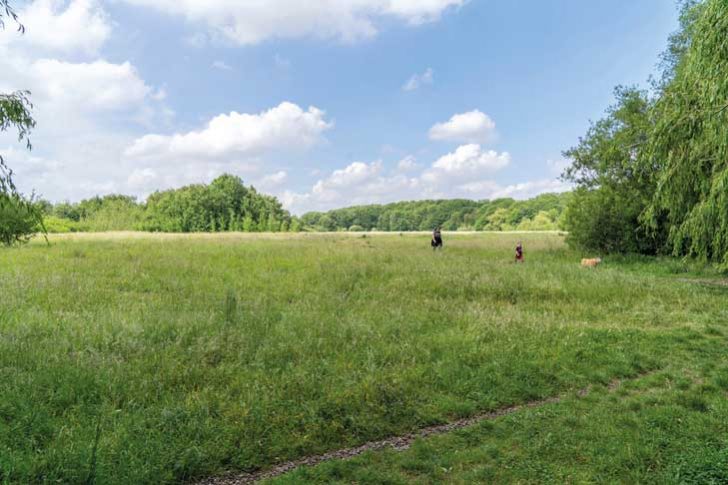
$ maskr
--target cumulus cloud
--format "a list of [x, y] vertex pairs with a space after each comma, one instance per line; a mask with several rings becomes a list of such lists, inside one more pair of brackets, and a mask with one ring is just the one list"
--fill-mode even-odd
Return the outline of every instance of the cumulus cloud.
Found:
[[543, 180], [530, 181], [522, 183], [514, 184], [499, 188], [493, 192], [492, 197], [499, 198], [508, 197], [518, 199], [528, 199], [544, 193], [550, 193], [565, 192], [570, 190], [574, 187], [572, 185], [556, 179], [541, 179]]
[[309, 192], [300, 193], [287, 190], [278, 195], [284, 206], [296, 213], [301, 213], [312, 210], [324, 210], [345, 205], [352, 205], [388, 202], [410, 198], [416, 198], [420, 192], [418, 188], [420, 181], [415, 177], [408, 177], [403, 174], [387, 174], [381, 161], [367, 162], [354, 162], [342, 169], [335, 170], [326, 177], [316, 182]]
[[506, 152], [500, 153], [492, 150], [488, 151], [484, 151], [479, 144], [469, 144], [458, 147], [454, 152], [446, 154], [434, 162], [431, 169], [423, 175], [428, 178], [446, 177], [450, 179], [470, 179], [487, 174], [491, 174], [507, 166], [511, 160], [510, 154]]
[[419, 167], [411, 156], [400, 161], [394, 171], [388, 172], [381, 161], [352, 163], [342, 169], [337, 169], [315, 183], [308, 192], [299, 193], [288, 191], [281, 194], [281, 199], [286, 207], [296, 213], [312, 210], [326, 210], [347, 205], [391, 202], [401, 200], [462, 197], [486, 198], [503, 188], [491, 179], [494, 174], [511, 162], [510, 154], [483, 150], [479, 145], [465, 145], [437, 159], [428, 167], [410, 175], [408, 174]]
[[[16, 175], [16, 181], [25, 193], [35, 189], [44, 196], [56, 200], [68, 197], [87, 197], [99, 191], [123, 190], [130, 170], [121, 163], [121, 152], [133, 139], [129, 133], [141, 126], [166, 123], [172, 113], [164, 104], [164, 90], [148, 85], [130, 62], [112, 63], [102, 58], [99, 53], [112, 32], [111, 21], [97, 0], [37, 0], [26, 3], [19, 15], [27, 30], [24, 36], [10, 30], [0, 33], [0, 93], [26, 88], [32, 92], [33, 112], [37, 125], [32, 134], [35, 150], [31, 153], [17, 149], [16, 141], [8, 133], [0, 134], [0, 145]], [[131, 181], [139, 183], [138, 176]]]
[[146, 168], [138, 168], [133, 170], [128, 176], [127, 181], [128, 186], [133, 189], [145, 189], [155, 182], [158, 177], [157, 172], [153, 169], [148, 167]]
[[429, 136], [431, 140], [442, 141], [452, 141], [464, 143], [487, 143], [491, 141], [495, 138], [495, 134], [496, 124], [488, 115], [478, 110], [468, 112], [454, 115], [446, 122], [436, 124], [429, 130]]
[[417, 90], [420, 86], [425, 85], [429, 85], [433, 84], [434, 80], [434, 72], [432, 68], [427, 68], [425, 72], [421, 74], [415, 74], [401, 87], [405, 91], [412, 91]]
[[483, 180], [461, 184], [432, 186], [430, 182], [419, 176], [408, 177], [403, 174], [388, 174], [376, 169], [374, 161], [366, 170], [368, 177], [348, 186], [346, 190], [333, 188], [328, 185], [328, 179], [322, 179], [315, 185], [318, 189], [305, 192], [286, 190], [278, 194], [283, 206], [296, 215], [311, 211], [323, 211], [346, 206], [369, 204], [380, 204], [406, 200], [465, 198], [480, 200], [507, 197], [519, 199], [527, 199], [543, 193], [570, 191], [571, 187], [553, 179], [543, 179], [508, 185], [502, 185], [493, 180]]
[[0, 36], [0, 45], [12, 45], [16, 49], [41, 51], [68, 54], [80, 53], [88, 55], [97, 53], [99, 49], [109, 37], [112, 31], [111, 24], [107, 15], [97, 0], [72, 0], [68, 3], [62, 0], [37, 0], [28, 4], [19, 12], [19, 16], [26, 29], [25, 36]]
[[98, 51], [108, 39], [111, 32], [111, 21], [97, 0], [36, 0], [27, 4], [19, 14], [26, 28], [26, 35], [18, 35], [13, 32], [4, 32], [0, 37], [0, 91], [27, 89], [31, 91], [40, 134], [50, 130], [61, 132], [77, 131], [81, 127], [88, 129], [98, 124], [98, 118], [90, 119], [91, 114], [107, 112], [128, 113], [128, 119], [149, 119], [154, 108], [163, 100], [164, 92], [147, 85], [130, 62], [111, 63], [98, 56]]
[[265, 190], [272, 190], [282, 186], [287, 180], [288, 176], [286, 171], [281, 170], [274, 173], [266, 175], [255, 184], [259, 188]]
[[407, 172], [415, 169], [419, 167], [414, 156], [409, 155], [402, 159], [397, 163], [397, 167], [400, 172]]
[[124, 0], [131, 4], [151, 8], [166, 14], [184, 17], [189, 23], [205, 25], [214, 36], [240, 45], [255, 44], [274, 38], [295, 38], [306, 37], [335, 38], [349, 42], [377, 35], [379, 22], [388, 19], [398, 19], [411, 25], [415, 25], [438, 20], [446, 9], [462, 6], [468, 0], [326, 0], [322, 1], [272, 0], [261, 1], [247, 0], [234, 1], [226, 0], [208, 0], [204, 2], [197, 0]]
[[275, 107], [257, 114], [250, 114], [233, 112], [216, 116], [202, 130], [170, 135], [149, 134], [137, 139], [125, 152], [126, 157], [137, 159], [158, 160], [198, 159], [222, 159], [235, 156], [253, 156], [267, 150], [271, 150], [309, 147], [322, 139], [323, 132], [331, 128], [334, 124], [325, 120], [325, 112], [315, 107], [310, 107], [305, 111], [297, 105], [289, 102], [284, 102]]
[[89, 63], [72, 63], [51, 59], [41, 59], [30, 64], [30, 84], [34, 85], [33, 93], [43, 99], [67, 106], [74, 106], [83, 111], [104, 111], [125, 109], [143, 102], [152, 94], [152, 89], [139, 76], [135, 68], [129, 62], [115, 64], [100, 60]]

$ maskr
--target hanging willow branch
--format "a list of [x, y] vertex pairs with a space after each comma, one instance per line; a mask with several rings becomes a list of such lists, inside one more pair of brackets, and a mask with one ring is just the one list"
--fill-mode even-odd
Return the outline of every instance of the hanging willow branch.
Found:
[[[6, 131], [9, 129], [16, 128], [19, 142], [25, 140], [28, 149], [32, 148], [29, 136], [30, 132], [35, 126], [35, 122], [31, 114], [32, 104], [29, 99], [29, 92], [25, 91], [21, 91], [9, 94], [0, 94], [0, 131]], [[12, 179], [13, 172], [6, 164], [1, 155], [0, 158], [0, 194], [11, 195], [17, 195], [17, 191]]]
[[728, 120], [726, 114], [728, 107], [728, 4], [725, 0], [706, 0], [702, 5], [692, 33], [693, 37], [676, 68], [674, 77], [665, 88], [663, 97], [656, 103], [655, 112], [656, 124], [646, 151], [647, 155], [662, 167], [656, 195], [646, 214], [645, 221], [654, 228], [661, 214], [665, 217], [664, 223], [670, 228], [670, 241], [675, 255], [689, 255], [719, 263], [728, 271]]
[[[0, 244], [9, 245], [26, 241], [39, 229], [45, 237], [46, 231], [43, 220], [42, 213], [34, 203], [34, 194], [27, 198], [19, 193], [13, 181], [13, 172], [6, 163], [4, 158], [0, 154]], [[32, 149], [29, 135], [35, 124], [31, 111], [33, 107], [29, 99], [30, 93], [26, 91], [18, 91], [8, 94], [0, 94], [0, 132], [15, 129], [19, 141], [25, 141], [27, 149]], [[10, 0], [0, 0], [0, 31], [5, 28], [8, 19], [17, 24], [17, 29], [21, 34], [25, 32], [25, 28], [20, 22], [16, 13], [10, 4]]]
[[4, 17], [13, 20], [17, 25], [17, 30], [22, 33], [26, 32], [25, 31], [25, 27], [19, 22], [17, 14], [9, 3], [9, 0], [0, 0], [0, 29], [5, 29], [5, 21]]

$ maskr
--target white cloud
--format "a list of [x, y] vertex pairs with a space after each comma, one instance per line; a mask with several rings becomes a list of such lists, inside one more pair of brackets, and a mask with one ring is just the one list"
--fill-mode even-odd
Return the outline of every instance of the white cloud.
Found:
[[401, 87], [405, 91], [413, 91], [417, 89], [423, 85], [429, 85], [433, 84], [434, 80], [434, 72], [432, 68], [427, 68], [425, 72], [421, 74], [415, 74]]
[[283, 0], [207, 0], [203, 2], [196, 0], [124, 0], [131, 4], [148, 7], [170, 15], [181, 16], [191, 23], [205, 25], [211, 32], [213, 36], [242, 45], [255, 44], [274, 38], [297, 38], [304, 37], [335, 38], [348, 42], [371, 37], [377, 34], [379, 22], [390, 18], [401, 20], [411, 25], [437, 21], [447, 8], [463, 6], [467, 0], [323, 0], [319, 1]]
[[488, 143], [494, 139], [496, 126], [494, 121], [486, 114], [478, 110], [474, 110], [469, 112], [453, 115], [448, 122], [441, 123], [437, 123], [430, 129], [429, 134], [430, 139], [440, 141], [442, 140], [469, 143]]
[[551, 160], [551, 159], [546, 162], [550, 172], [555, 175], [560, 176], [571, 164], [570, 160], [561, 159], [555, 160]]
[[505, 186], [493, 192], [492, 198], [502, 198], [507, 197], [519, 199], [528, 199], [544, 193], [561, 192], [565, 192], [572, 189], [573, 185], [554, 179], [545, 179], [541, 180], [531, 181]]
[[156, 171], [153, 169], [148, 167], [146, 168], [142, 168], [134, 169], [128, 177], [127, 182], [128, 186], [134, 189], [146, 189], [157, 180], [158, 176]]
[[312, 210], [327, 210], [332, 208], [353, 205], [433, 198], [451, 198], [455, 197], [486, 198], [503, 188], [491, 179], [494, 173], [508, 165], [511, 160], [509, 154], [483, 150], [477, 145], [467, 145], [458, 148], [455, 152], [442, 156], [425, 169], [413, 175], [404, 174], [419, 168], [413, 157], [407, 157], [399, 162], [395, 171], [387, 173], [381, 160], [369, 163], [355, 162], [342, 169], [333, 170], [328, 176], [317, 181], [308, 192], [300, 193], [286, 191], [281, 194], [282, 203], [296, 214]]
[[31, 91], [38, 128], [36, 136], [49, 132], [60, 133], [77, 132], [82, 127], [85, 133], [99, 123], [99, 118], [91, 115], [112, 111], [129, 115], [123, 119], [150, 120], [165, 95], [163, 89], [155, 90], [145, 82], [130, 62], [112, 63], [100, 58], [97, 52], [107, 40], [111, 32], [110, 20], [97, 0], [36, 0], [29, 3], [19, 14], [27, 30], [23, 36], [13, 32], [0, 32], [0, 91], [26, 89]]
[[152, 89], [144, 83], [133, 66], [128, 62], [121, 64], [115, 64], [100, 60], [89, 63], [72, 63], [49, 59], [41, 59], [30, 64], [30, 74], [34, 95], [46, 100], [53, 101], [66, 107], [72, 106], [84, 111], [104, 111], [125, 109], [144, 102], [152, 93]]
[[212, 67], [220, 70], [231, 71], [234, 69], [229, 65], [223, 61], [219, 60], [217, 60], [212, 63]]
[[255, 184], [258, 188], [265, 190], [270, 190], [275, 189], [282, 186], [286, 182], [288, 177], [287, 172], [281, 170], [274, 173], [264, 176], [260, 181]]
[[469, 144], [458, 147], [454, 152], [446, 154], [433, 163], [432, 168], [426, 172], [423, 176], [427, 178], [436, 179], [440, 177], [445, 177], [459, 180], [464, 179], [471, 180], [475, 177], [491, 174], [507, 166], [511, 160], [510, 154], [506, 152], [500, 153], [492, 150], [488, 151], [483, 151], [480, 145], [474, 144]]
[[406, 172], [411, 171], [415, 169], [419, 166], [416, 162], [416, 160], [414, 156], [409, 155], [402, 159], [397, 163], [397, 167], [400, 172]]
[[[35, 189], [44, 196], [56, 200], [71, 197], [88, 197], [99, 191], [124, 190], [132, 169], [122, 163], [121, 154], [133, 139], [130, 134], [140, 126], [165, 124], [173, 113], [164, 105], [165, 91], [148, 85], [130, 62], [112, 63], [100, 57], [99, 52], [111, 34], [111, 21], [97, 0], [36, 0], [28, 3], [19, 13], [27, 29], [24, 36], [10, 30], [0, 33], [0, 93], [26, 88], [32, 92], [33, 115], [38, 123], [31, 136], [35, 149], [32, 153], [9, 148], [20, 147], [8, 133], [0, 134], [0, 146], [7, 146], [8, 164], [17, 172], [16, 181], [25, 193]], [[133, 176], [131, 182], [140, 183]]]
[[[531, 198], [543, 193], [570, 191], [571, 186], [552, 179], [542, 179], [504, 186], [491, 179], [485, 179], [463, 183], [435, 183], [421, 175], [409, 177], [402, 174], [387, 174], [378, 162], [368, 163], [356, 162], [341, 170], [337, 170], [328, 177], [320, 180], [308, 192], [297, 192], [286, 190], [278, 194], [283, 206], [295, 214], [301, 214], [311, 211], [324, 211], [336, 208], [357, 205], [386, 203], [407, 200], [465, 198], [479, 200], [509, 197], [519, 199]], [[341, 182], [342, 174], [350, 176], [345, 183]], [[332, 184], [333, 178], [340, 181]]]
[[334, 125], [324, 119], [325, 113], [317, 108], [310, 106], [306, 112], [294, 103], [284, 102], [278, 106], [258, 114], [250, 114], [233, 112], [216, 116], [202, 130], [170, 135], [149, 134], [137, 139], [125, 152], [126, 157], [133, 159], [154, 160], [160, 161], [165, 160], [193, 159], [204, 160], [224, 160], [238, 156], [255, 156], [265, 151], [309, 147], [322, 140], [322, 133]]
[[279, 195], [280, 199], [284, 206], [296, 213], [301, 213], [312, 210], [327, 210], [331, 208], [352, 205], [388, 202], [410, 198], [416, 198], [421, 192], [417, 189], [420, 182], [417, 178], [411, 178], [401, 174], [390, 175], [385, 173], [382, 161], [375, 161], [370, 163], [354, 162], [342, 169], [335, 170], [326, 177], [315, 183], [310, 191], [305, 193], [299, 193], [288, 190]]
[[0, 46], [13, 44], [13, 48], [18, 49], [69, 54], [74, 53], [95, 54], [110, 36], [112, 29], [107, 15], [97, 0], [72, 0], [68, 2], [61, 0], [35, 0], [18, 12], [19, 17], [26, 28], [25, 36], [11, 35], [0, 36]]

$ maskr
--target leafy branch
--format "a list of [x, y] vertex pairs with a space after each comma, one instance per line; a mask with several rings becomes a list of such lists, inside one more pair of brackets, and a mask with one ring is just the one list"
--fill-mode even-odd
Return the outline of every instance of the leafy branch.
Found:
[[10, 5], [8, 0], [0, 0], [0, 29], [5, 29], [5, 21], [3, 17], [9, 18], [17, 24], [17, 30], [22, 33], [24, 33], [25, 29], [24, 25], [19, 22], [17, 14], [14, 10]]

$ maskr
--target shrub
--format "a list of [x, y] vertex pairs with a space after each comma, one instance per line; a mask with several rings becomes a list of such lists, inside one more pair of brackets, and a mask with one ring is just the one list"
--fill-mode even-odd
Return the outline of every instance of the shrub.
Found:
[[54, 216], [46, 216], [44, 219], [44, 223], [47, 231], [50, 233], [63, 233], [76, 232], [80, 230], [77, 223], [68, 219], [64, 219]]
[[640, 226], [638, 221], [644, 206], [638, 197], [631, 198], [626, 194], [619, 193], [606, 187], [593, 190], [577, 189], [565, 212], [565, 225], [568, 232], [567, 241], [570, 245], [582, 249], [610, 253], [614, 252], [631, 253], [654, 253], [656, 249], [654, 243]]
[[42, 229], [41, 218], [37, 210], [30, 201], [24, 199], [19, 196], [2, 194], [0, 197], [0, 244], [10, 246], [19, 243], [27, 242], [31, 237]]

